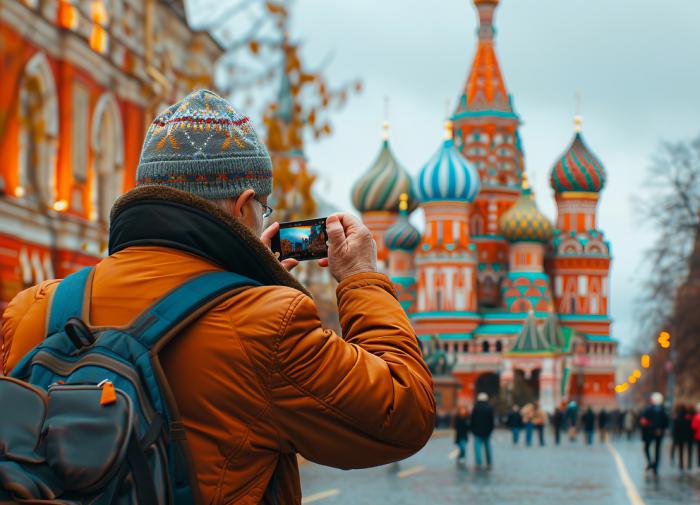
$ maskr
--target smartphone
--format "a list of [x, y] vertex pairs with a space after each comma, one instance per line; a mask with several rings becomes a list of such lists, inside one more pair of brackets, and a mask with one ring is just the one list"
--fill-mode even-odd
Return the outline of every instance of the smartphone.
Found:
[[272, 237], [271, 246], [273, 254], [280, 260], [291, 258], [301, 261], [324, 258], [328, 255], [326, 224], [326, 217], [307, 220], [280, 223], [280, 228], [278, 233]]

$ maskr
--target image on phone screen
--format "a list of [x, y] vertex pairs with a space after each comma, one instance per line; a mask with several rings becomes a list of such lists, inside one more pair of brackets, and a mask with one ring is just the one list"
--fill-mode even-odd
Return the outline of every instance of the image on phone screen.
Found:
[[291, 258], [301, 261], [324, 258], [327, 257], [327, 245], [326, 218], [319, 218], [309, 220], [280, 223], [280, 231], [272, 238], [272, 251], [280, 260]]

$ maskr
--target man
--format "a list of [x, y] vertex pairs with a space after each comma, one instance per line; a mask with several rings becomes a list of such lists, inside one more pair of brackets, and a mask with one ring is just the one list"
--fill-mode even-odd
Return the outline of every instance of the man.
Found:
[[[651, 404], [641, 414], [639, 421], [642, 431], [642, 438], [644, 442], [644, 449], [647, 462], [646, 471], [651, 470], [655, 476], [657, 476], [660, 459], [662, 441], [665, 431], [669, 425], [669, 418], [663, 405], [664, 398], [662, 394], [658, 392], [653, 392], [650, 398]], [[651, 456], [651, 445], [654, 444], [654, 457]]]
[[561, 408], [557, 407], [554, 412], [552, 416], [551, 421], [555, 441], [555, 445], [560, 445], [561, 437], [561, 431], [563, 426], [564, 420], [564, 415]]
[[468, 438], [470, 426], [470, 422], [469, 411], [465, 405], [460, 405], [454, 418], [455, 439], [455, 443], [458, 447], [459, 453], [458, 452], [457, 463], [459, 465], [464, 465], [466, 458], [466, 447], [468, 442]]
[[[277, 223], [262, 231], [272, 185], [270, 157], [248, 120], [222, 99], [209, 91], [196, 91], [157, 116], [147, 133], [137, 172], [137, 187], [118, 200], [112, 211], [109, 244], [110, 255], [96, 266], [88, 311], [84, 317], [94, 326], [119, 326], [127, 324], [153, 302], [192, 277], [216, 270], [230, 270], [261, 282], [264, 286], [240, 290], [185, 329], [160, 355], [184, 423], [202, 504], [300, 504], [301, 494], [296, 454], [318, 463], [341, 468], [369, 467], [403, 459], [421, 449], [433, 432], [435, 409], [431, 377], [422, 359], [417, 338], [386, 276], [376, 273], [376, 247], [367, 228], [355, 217], [340, 213], [327, 219], [329, 258], [321, 261], [338, 281], [337, 295], [343, 338], [322, 327], [312, 298], [286, 270], [297, 264], [293, 260], [280, 264], [266, 246], [278, 228]], [[47, 309], [58, 282], [50, 281], [20, 293], [8, 306], [3, 320], [3, 369], [7, 374], [23, 355], [43, 339]]]
[[535, 401], [534, 406], [532, 419], [532, 423], [538, 435], [539, 444], [542, 448], [545, 445], [544, 430], [547, 418], [546, 414], [540, 405], [539, 401]]
[[592, 445], [594, 436], [596, 416], [592, 408], [589, 406], [584, 413], [581, 420], [584, 429], [586, 444], [588, 445]]
[[509, 413], [507, 421], [507, 426], [511, 429], [513, 445], [518, 445], [519, 441], [520, 432], [523, 426], [523, 419], [520, 413], [520, 409], [518, 405], [514, 405], [511, 412]]
[[598, 415], [598, 426], [600, 443], [605, 443], [607, 440], [607, 432], [609, 421], [609, 415], [605, 408], [601, 408]]
[[494, 428], [494, 410], [488, 402], [489, 398], [487, 393], [482, 392], [477, 395], [477, 401], [473, 409], [471, 416], [471, 428], [475, 438], [474, 446], [476, 467], [482, 467], [482, 445], [486, 455], [487, 469], [490, 469], [492, 465], [492, 459], [490, 439], [491, 434]]
[[566, 420], [568, 427], [568, 435], [570, 442], [575, 442], [577, 438], [578, 411], [578, 406], [576, 402], [572, 400], [567, 406], [566, 411]]
[[533, 417], [534, 419], [534, 406], [532, 403], [528, 403], [521, 409], [521, 414], [525, 431], [525, 442], [527, 447], [531, 447], [533, 438], [534, 428]]

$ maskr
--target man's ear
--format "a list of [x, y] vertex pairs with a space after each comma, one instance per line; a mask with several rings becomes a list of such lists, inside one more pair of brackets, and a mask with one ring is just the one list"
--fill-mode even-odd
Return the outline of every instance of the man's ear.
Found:
[[252, 189], [248, 189], [241, 193], [235, 202], [233, 210], [235, 218], [239, 218], [243, 216], [244, 212], [244, 208], [247, 203], [255, 196], [255, 191]]

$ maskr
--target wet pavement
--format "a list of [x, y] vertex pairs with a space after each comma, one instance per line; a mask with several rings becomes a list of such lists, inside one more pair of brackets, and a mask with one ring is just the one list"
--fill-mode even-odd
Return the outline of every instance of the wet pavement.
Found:
[[[466, 468], [456, 465], [452, 435], [434, 437], [422, 451], [399, 464], [398, 468], [390, 465], [366, 470], [341, 471], [308, 463], [301, 466], [304, 503], [317, 503], [321, 505], [365, 505], [380, 504], [391, 505], [420, 504], [539, 505], [550, 504], [641, 505], [700, 504], [700, 471], [696, 470], [683, 476], [670, 465], [668, 457], [669, 441], [665, 442], [660, 474], [657, 480], [645, 476], [641, 441], [612, 440], [611, 448], [597, 441], [592, 447], [563, 440], [561, 446], [553, 446], [550, 440], [546, 447], [512, 447], [508, 432], [500, 431], [493, 436], [494, 465], [491, 471], [475, 469], [472, 439], [468, 447]], [[618, 466], [614, 453], [620, 456]]]

